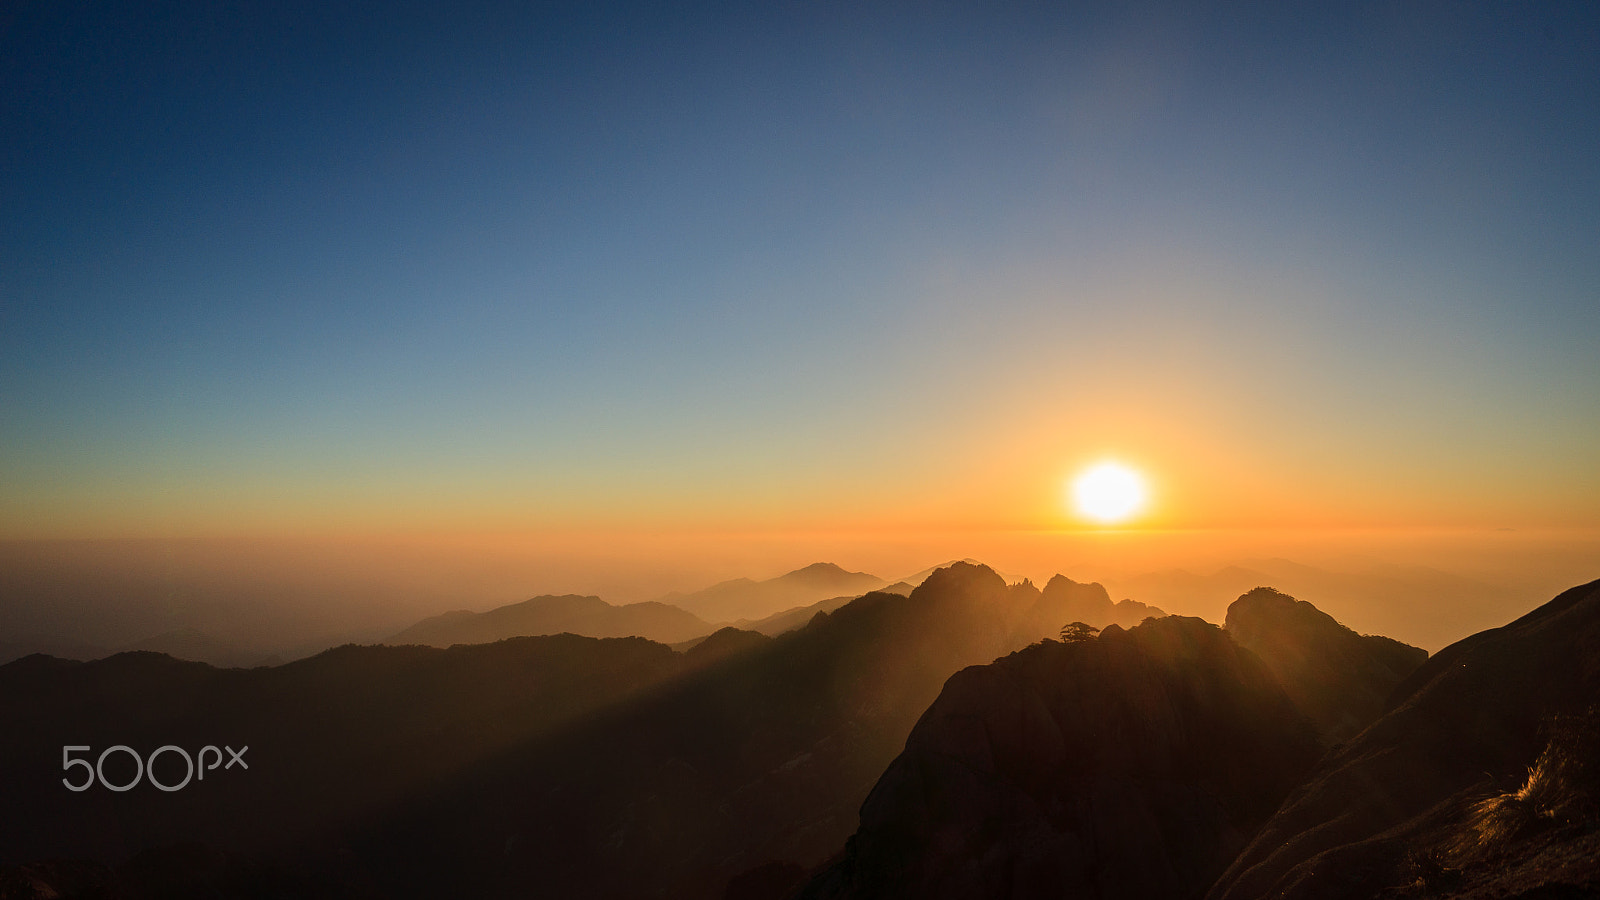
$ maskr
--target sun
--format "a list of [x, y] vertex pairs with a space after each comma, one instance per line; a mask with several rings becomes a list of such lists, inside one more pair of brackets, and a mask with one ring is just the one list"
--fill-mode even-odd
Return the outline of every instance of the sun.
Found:
[[1088, 468], [1075, 477], [1071, 486], [1072, 499], [1075, 510], [1082, 516], [1104, 524], [1113, 524], [1125, 521], [1140, 511], [1145, 504], [1147, 495], [1144, 479], [1138, 472], [1117, 462], [1105, 461]]

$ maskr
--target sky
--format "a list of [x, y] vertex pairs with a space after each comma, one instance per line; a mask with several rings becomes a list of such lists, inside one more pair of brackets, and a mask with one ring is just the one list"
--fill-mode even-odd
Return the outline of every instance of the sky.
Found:
[[1064, 504], [1067, 481], [1084, 466], [1111, 458], [1144, 472], [1152, 500], [1133, 528], [1155, 531], [1446, 530], [1600, 534], [1600, 8], [1591, 3], [866, 4], [83, 3], [11, 3], [0, 15], [0, 539], [193, 539], [533, 535], [588, 553], [638, 535], [695, 534], [833, 548], [820, 534], [918, 547], [917, 533], [1032, 534], [1094, 530]]

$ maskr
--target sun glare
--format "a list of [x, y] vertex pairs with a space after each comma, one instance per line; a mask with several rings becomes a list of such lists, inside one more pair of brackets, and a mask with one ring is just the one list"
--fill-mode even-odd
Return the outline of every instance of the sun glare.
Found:
[[1143, 478], [1135, 471], [1121, 464], [1109, 461], [1100, 463], [1080, 473], [1072, 482], [1072, 498], [1075, 510], [1082, 516], [1104, 524], [1113, 524], [1127, 520], [1143, 508], [1146, 498], [1146, 490]]

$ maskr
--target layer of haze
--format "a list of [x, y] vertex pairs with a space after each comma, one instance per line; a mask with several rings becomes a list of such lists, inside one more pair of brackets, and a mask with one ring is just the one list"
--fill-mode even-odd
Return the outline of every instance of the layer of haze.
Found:
[[[635, 600], [729, 576], [768, 577], [822, 558], [891, 578], [952, 557], [977, 557], [1016, 575], [1115, 579], [1273, 558], [1430, 566], [1522, 590], [1504, 609], [1591, 577], [1600, 518], [1600, 253], [1600, 9], [1593, 4], [1127, 5], [647, 5], [47, 3], [7, 11], [0, 32], [0, 531], [13, 566], [111, 540], [124, 570], [178, 565], [182, 584], [254, 566], [295, 587], [261, 601], [391, 603], [395, 618], [570, 589]], [[1109, 456], [1145, 472], [1153, 494], [1142, 537], [1093, 535], [1062, 502], [1071, 474]]]
[[429, 616], [455, 609], [489, 610], [540, 594], [595, 594], [614, 604], [660, 599], [735, 578], [767, 579], [820, 560], [895, 581], [970, 552], [1013, 582], [1028, 578], [1041, 586], [1055, 573], [1106, 584], [1114, 599], [1128, 598], [1221, 623], [1228, 604], [1243, 592], [1265, 583], [1306, 599], [1361, 632], [1385, 634], [1433, 650], [1476, 632], [1505, 623], [1600, 570], [1600, 535], [1594, 532], [1278, 530], [1262, 531], [1098, 531], [855, 533], [617, 533], [486, 534], [403, 538], [68, 541], [0, 541], [0, 644], [109, 651], [172, 632], [195, 632], [265, 657], [289, 658], [348, 641], [380, 641]]

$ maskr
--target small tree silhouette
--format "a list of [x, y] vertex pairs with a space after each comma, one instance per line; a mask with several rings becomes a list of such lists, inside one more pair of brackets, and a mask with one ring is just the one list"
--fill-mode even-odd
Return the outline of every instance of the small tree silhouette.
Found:
[[1082, 622], [1072, 622], [1062, 627], [1060, 631], [1060, 640], [1064, 643], [1072, 643], [1093, 640], [1100, 629]]

